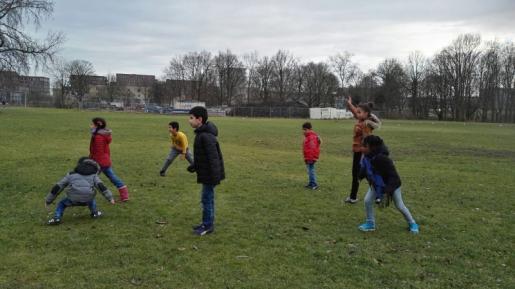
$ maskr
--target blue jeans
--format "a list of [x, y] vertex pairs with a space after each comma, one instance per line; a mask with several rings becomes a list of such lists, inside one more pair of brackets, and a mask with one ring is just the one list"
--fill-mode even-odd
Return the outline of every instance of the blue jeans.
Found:
[[315, 163], [313, 162], [311, 163], [306, 163], [308, 173], [308, 177], [309, 181], [308, 185], [312, 187], [317, 186], [318, 186], [316, 178], [315, 165]]
[[112, 168], [113, 167], [103, 167], [105, 168], [101, 168], [101, 170], [107, 177], [118, 189], [124, 186], [125, 186], [123, 182], [114, 172]]
[[[370, 223], [375, 223], [374, 210], [373, 206], [374, 206], [376, 195], [374, 189], [369, 187], [369, 189], [366, 194], [364, 200], [366, 212], [366, 221]], [[408, 208], [404, 204], [402, 198], [401, 191], [400, 187], [394, 191], [393, 196], [393, 201], [397, 209], [401, 212], [408, 223], [410, 224], [415, 222]]]
[[67, 198], [63, 198], [58, 204], [55, 211], [54, 218], [59, 219], [61, 219], [64, 213], [64, 211], [67, 207], [76, 206], [88, 206], [92, 214], [98, 213], [97, 212], [97, 208], [95, 199], [89, 202], [83, 202], [85, 203], [79, 202], [73, 202], [69, 199]]
[[202, 224], [207, 227], [211, 227], [214, 223], [214, 216], [215, 212], [214, 203], [214, 191], [215, 185], [203, 184], [202, 185], [201, 199], [203, 211], [202, 214]]

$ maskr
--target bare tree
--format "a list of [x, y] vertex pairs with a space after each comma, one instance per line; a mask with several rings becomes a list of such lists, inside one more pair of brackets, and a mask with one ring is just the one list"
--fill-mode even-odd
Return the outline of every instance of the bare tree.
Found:
[[306, 70], [305, 74], [306, 78], [304, 88], [304, 94], [306, 98], [305, 100], [309, 107], [320, 106], [333, 106], [334, 104], [336, 90], [338, 86], [338, 80], [334, 74], [332, 74], [327, 64], [323, 62], [318, 63], [310, 62], [303, 68]]
[[56, 106], [61, 108], [65, 107], [65, 103], [67, 92], [68, 94], [70, 83], [69, 85], [70, 76], [68, 67], [68, 63], [63, 58], [54, 59], [54, 60], [50, 69], [50, 73], [54, 81], [54, 88], [56, 88], [58, 95], [54, 95], [56, 102]]
[[281, 103], [285, 103], [290, 93], [291, 93], [293, 81], [292, 82], [293, 71], [296, 63], [295, 59], [291, 53], [283, 50], [279, 50], [272, 58], [273, 74], [272, 87], [276, 94], [277, 98], [277, 102]]
[[273, 75], [273, 65], [272, 60], [268, 56], [264, 56], [258, 60], [255, 77], [257, 82], [259, 86], [260, 98], [263, 104], [271, 104], [271, 96], [270, 98], [271, 90], [271, 83]]
[[67, 65], [67, 69], [70, 76], [70, 87], [71, 93], [77, 100], [79, 109], [81, 109], [83, 103], [84, 97], [89, 90], [89, 80], [88, 76], [94, 75], [94, 68], [92, 63], [88, 61], [82, 60], [73, 60]]
[[481, 40], [479, 35], [473, 34], [465, 34], [459, 36], [450, 46], [442, 50], [439, 57], [440, 64], [443, 69], [445, 78], [449, 79], [452, 86], [452, 100], [450, 103], [453, 115], [453, 119], [461, 121], [469, 119], [475, 110], [472, 104], [472, 96], [475, 77], [474, 73], [480, 54], [479, 47]]
[[340, 82], [340, 88], [344, 89], [352, 80], [356, 79], [359, 69], [356, 64], [352, 62], [353, 54], [346, 51], [343, 53], [339, 53], [329, 58], [329, 61], [333, 70], [338, 77]]
[[256, 87], [257, 79], [257, 74], [258, 58], [259, 60], [258, 54], [255, 50], [254, 52], [246, 54], [243, 57], [244, 64], [246, 68], [247, 73], [246, 80], [246, 91], [247, 89], [246, 96], [246, 103], [249, 104], [249, 103], [253, 97], [252, 91]]
[[28, 71], [31, 64], [37, 65], [44, 64], [52, 60], [58, 48], [64, 40], [63, 34], [49, 32], [45, 40], [40, 41], [32, 37], [24, 31], [25, 25], [29, 24], [39, 28], [43, 19], [51, 15], [53, 11], [53, 4], [51, 1], [37, 0], [0, 0], [0, 70], [19, 70]]
[[502, 91], [501, 92], [502, 96], [507, 100], [504, 109], [504, 121], [508, 121], [515, 122], [515, 46], [513, 42], [508, 42], [503, 45], [501, 52], [501, 73], [500, 71], [501, 87]]
[[421, 87], [425, 73], [426, 66], [425, 68], [426, 61], [424, 57], [421, 52], [417, 51], [410, 53], [408, 60], [405, 66], [405, 71], [408, 78], [408, 88], [411, 98], [411, 107], [413, 116], [418, 117], [423, 117], [422, 102], [420, 99], [420, 95]]
[[184, 56], [183, 59], [182, 64], [184, 68], [185, 74], [186, 79], [191, 81], [194, 89], [196, 98], [200, 101], [206, 93], [209, 81], [211, 80], [212, 74], [212, 69], [213, 63], [211, 53], [204, 51], [199, 52], [191, 52]]
[[384, 103], [383, 109], [388, 110], [397, 109], [399, 114], [402, 114], [406, 104], [406, 98], [405, 91], [407, 78], [401, 64], [397, 59], [391, 58], [392, 59], [387, 59], [380, 63], [376, 71], [377, 75], [381, 80], [381, 87], [379, 97], [382, 98], [380, 102]]
[[235, 97], [242, 94], [237, 95], [237, 89], [245, 84], [245, 69], [243, 63], [238, 59], [237, 55], [233, 54], [229, 49], [224, 52], [220, 52], [215, 58], [214, 61], [217, 72], [219, 88], [219, 97], [218, 104], [221, 105], [225, 104], [232, 105]]

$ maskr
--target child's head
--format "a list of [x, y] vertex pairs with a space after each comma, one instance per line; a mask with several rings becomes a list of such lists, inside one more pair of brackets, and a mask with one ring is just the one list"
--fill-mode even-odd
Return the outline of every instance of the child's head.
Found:
[[362, 148], [361, 146], [362, 153], [367, 154], [374, 151], [378, 148], [384, 145], [384, 141], [378, 136], [374, 135], [370, 135], [366, 137], [365, 137], [362, 142]]
[[303, 132], [305, 135], [308, 131], [312, 130], [312, 124], [310, 122], [306, 122], [302, 125]]
[[201, 126], [206, 123], [208, 118], [208, 114], [206, 108], [201, 106], [197, 106], [192, 108], [189, 112], [190, 115], [188, 120], [190, 124], [193, 128], [197, 128]]
[[104, 129], [105, 128], [107, 124], [105, 119], [104, 118], [96, 117], [92, 119], [92, 125], [91, 123], [92, 128], [100, 129]]
[[357, 108], [357, 115], [358, 119], [362, 120], [366, 120], [370, 115], [373, 107], [373, 103], [369, 102], [367, 103], [360, 103]]
[[178, 132], [179, 130], [179, 123], [174, 121], [173, 121], [169, 123], [169, 131], [174, 134]]

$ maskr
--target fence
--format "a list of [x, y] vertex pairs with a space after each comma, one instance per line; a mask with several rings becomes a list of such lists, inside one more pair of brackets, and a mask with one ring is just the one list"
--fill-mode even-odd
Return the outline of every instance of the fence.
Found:
[[253, 117], [279, 118], [309, 118], [309, 108], [293, 107], [274, 107], [271, 106], [267, 107], [232, 107], [227, 110], [227, 116]]

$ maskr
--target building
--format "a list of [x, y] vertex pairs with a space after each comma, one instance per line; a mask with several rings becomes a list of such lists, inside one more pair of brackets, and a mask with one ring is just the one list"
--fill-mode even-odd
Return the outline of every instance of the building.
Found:
[[39, 104], [52, 105], [52, 101], [50, 93], [50, 81], [48, 77], [30, 76], [26, 76], [20, 75], [16, 72], [12, 71], [0, 71], [0, 99], [13, 104], [23, 105], [21, 104]]
[[136, 102], [143, 103], [148, 103], [152, 95], [154, 86], [156, 82], [156, 79], [154, 75], [125, 74], [117, 73], [116, 76], [116, 82], [117, 86], [121, 89], [123, 94], [127, 94], [127, 97], [134, 98]]
[[83, 85], [87, 86], [85, 95], [85, 99], [92, 98], [97, 98], [103, 96], [106, 91], [108, 83], [107, 77], [103, 76], [89, 75], [70, 75], [70, 82], [71, 84], [75, 83], [79, 83], [79, 85]]

